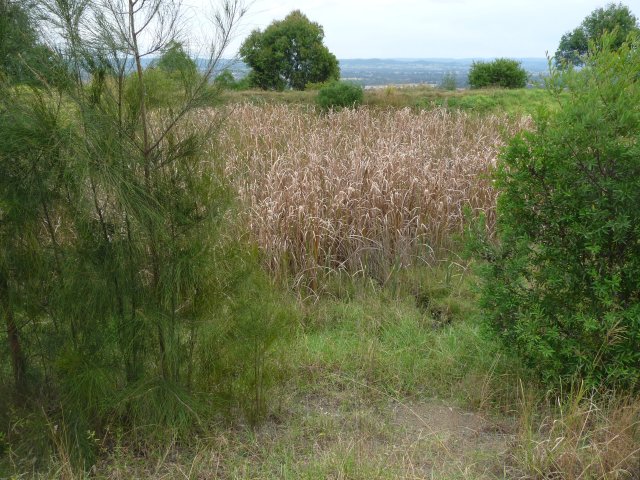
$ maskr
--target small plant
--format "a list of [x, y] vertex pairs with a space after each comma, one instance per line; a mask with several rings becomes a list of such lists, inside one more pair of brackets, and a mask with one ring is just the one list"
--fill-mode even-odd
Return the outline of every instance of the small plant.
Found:
[[359, 85], [352, 83], [342, 81], [331, 83], [319, 90], [317, 97], [317, 104], [324, 110], [357, 106], [361, 104], [364, 96], [363, 87]]
[[214, 84], [222, 89], [227, 90], [235, 90], [237, 83], [232, 72], [228, 69], [224, 69], [221, 73], [216, 76], [214, 80]]
[[504, 58], [500, 58], [490, 62], [473, 62], [468, 77], [469, 85], [473, 88], [499, 87], [506, 88], [522, 88], [526, 86], [528, 75], [526, 71], [522, 68], [520, 62]]

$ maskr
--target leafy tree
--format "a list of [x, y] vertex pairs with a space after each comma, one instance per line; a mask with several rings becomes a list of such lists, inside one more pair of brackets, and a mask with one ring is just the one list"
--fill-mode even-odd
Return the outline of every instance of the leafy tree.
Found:
[[512, 88], [521, 88], [525, 87], [528, 76], [526, 71], [522, 68], [520, 62], [509, 59], [501, 58], [490, 62], [473, 62], [468, 75], [468, 79], [469, 85], [473, 88], [495, 87]]
[[180, 42], [174, 40], [169, 43], [166, 48], [163, 49], [162, 54], [157, 63], [157, 67], [161, 70], [168, 73], [183, 76], [195, 76], [197, 72], [197, 66], [195, 62], [187, 53]]
[[612, 41], [612, 48], [619, 48], [630, 33], [639, 30], [637, 18], [631, 12], [628, 7], [620, 3], [611, 3], [605, 8], [598, 8], [585, 18], [581, 24], [572, 31], [564, 34], [561, 39], [555, 55], [555, 61], [558, 66], [564, 64], [583, 65], [583, 57], [587, 54], [590, 41], [597, 41], [605, 31], [613, 34]]
[[502, 154], [496, 184], [500, 191], [497, 213], [499, 245], [493, 247], [487, 242], [480, 251], [489, 262], [485, 275], [483, 305], [490, 324], [508, 347], [516, 350], [548, 382], [585, 380], [592, 385], [638, 386], [640, 375], [640, 191], [640, 110], [628, 107], [640, 104], [640, 42], [638, 38], [619, 46], [615, 35], [610, 35], [585, 58], [585, 67], [579, 71], [552, 72], [550, 87], [560, 107], [556, 113], [538, 114], [535, 129], [515, 136]]
[[236, 83], [235, 79], [232, 73], [229, 69], [225, 69], [214, 79], [214, 83], [215, 83], [224, 89], [233, 89]]
[[232, 72], [228, 69], [224, 69], [214, 80], [214, 85], [224, 90], [246, 90], [250, 88], [249, 80], [247, 76], [244, 77], [238, 80], [236, 80]]
[[337, 80], [340, 74], [337, 58], [323, 45], [324, 31], [318, 23], [312, 22], [299, 10], [291, 12], [284, 20], [274, 22], [263, 31], [254, 30], [240, 47], [240, 55], [246, 64], [251, 67], [250, 80], [253, 86], [264, 89], [282, 90], [288, 88], [303, 90], [308, 83], [324, 82], [328, 80]]

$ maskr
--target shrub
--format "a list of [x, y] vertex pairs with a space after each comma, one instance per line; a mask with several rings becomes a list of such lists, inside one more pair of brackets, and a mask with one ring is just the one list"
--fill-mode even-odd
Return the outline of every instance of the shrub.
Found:
[[451, 91], [456, 90], [457, 86], [457, 79], [455, 73], [451, 72], [446, 72], [443, 76], [439, 85], [440, 89]]
[[473, 88], [497, 87], [510, 88], [521, 88], [525, 87], [528, 75], [526, 71], [521, 67], [520, 62], [508, 59], [501, 58], [490, 62], [473, 62], [469, 74], [468, 79], [469, 85]]
[[316, 22], [312, 22], [299, 10], [294, 10], [282, 20], [272, 22], [264, 31], [254, 30], [245, 40], [239, 49], [240, 57], [251, 69], [249, 77], [252, 86], [267, 90], [282, 90], [286, 89], [303, 90], [309, 82], [322, 82], [339, 78], [340, 72], [338, 60], [323, 43], [324, 37], [323, 27]]
[[364, 96], [363, 87], [359, 85], [347, 82], [341, 81], [331, 83], [319, 90], [317, 97], [317, 104], [324, 110], [347, 107], [354, 107], [361, 104]]
[[610, 48], [610, 36], [599, 49], [594, 49], [583, 70], [551, 74], [550, 87], [561, 107], [553, 114], [538, 114], [536, 131], [516, 135], [502, 154], [496, 183], [501, 191], [498, 202], [498, 234], [500, 245], [485, 255], [491, 260], [486, 273], [483, 301], [488, 320], [495, 331], [548, 381], [586, 380], [589, 385], [610, 385], [632, 387], [637, 384], [640, 372], [640, 247], [640, 147], [640, 110], [628, 107], [640, 104], [640, 43], [637, 38], [617, 51]]
[[236, 81], [234, 77], [232, 72], [228, 69], [224, 69], [221, 73], [216, 76], [213, 83], [222, 89], [229, 90], [234, 90], [236, 87]]

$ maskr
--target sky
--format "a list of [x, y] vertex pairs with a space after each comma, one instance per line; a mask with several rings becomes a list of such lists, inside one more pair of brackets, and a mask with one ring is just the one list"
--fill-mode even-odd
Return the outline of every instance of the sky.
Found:
[[[325, 44], [339, 59], [362, 58], [483, 58], [506, 57], [516, 58], [545, 57], [547, 51], [553, 55], [562, 35], [576, 27], [596, 8], [605, 6], [610, 0], [301, 0], [247, 0], [248, 10], [226, 55], [233, 56], [244, 38], [254, 29], [265, 29], [272, 21], [282, 19], [293, 9], [299, 9], [311, 20], [323, 26], [325, 34]], [[202, 20], [201, 10], [211, 0], [184, 0], [183, 4], [192, 13], [196, 23]], [[640, 16], [640, 0], [628, 0], [624, 2], [636, 16]]]

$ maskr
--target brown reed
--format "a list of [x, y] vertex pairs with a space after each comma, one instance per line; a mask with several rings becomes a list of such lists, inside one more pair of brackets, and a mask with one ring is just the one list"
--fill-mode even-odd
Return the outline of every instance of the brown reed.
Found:
[[241, 199], [246, 204], [249, 229], [265, 255], [269, 268], [276, 273], [291, 273], [313, 285], [323, 272], [366, 273], [383, 280], [392, 269], [436, 259], [452, 246], [452, 235], [463, 231], [465, 206], [474, 214], [484, 212], [490, 232], [495, 224], [496, 191], [489, 176], [505, 137], [529, 126], [528, 118], [514, 120], [504, 116], [479, 116], [439, 109], [429, 111], [358, 109], [347, 109], [322, 115], [303, 105], [267, 105], [235, 104], [228, 107], [227, 122], [218, 143], [226, 158], [226, 172], [233, 178]]

